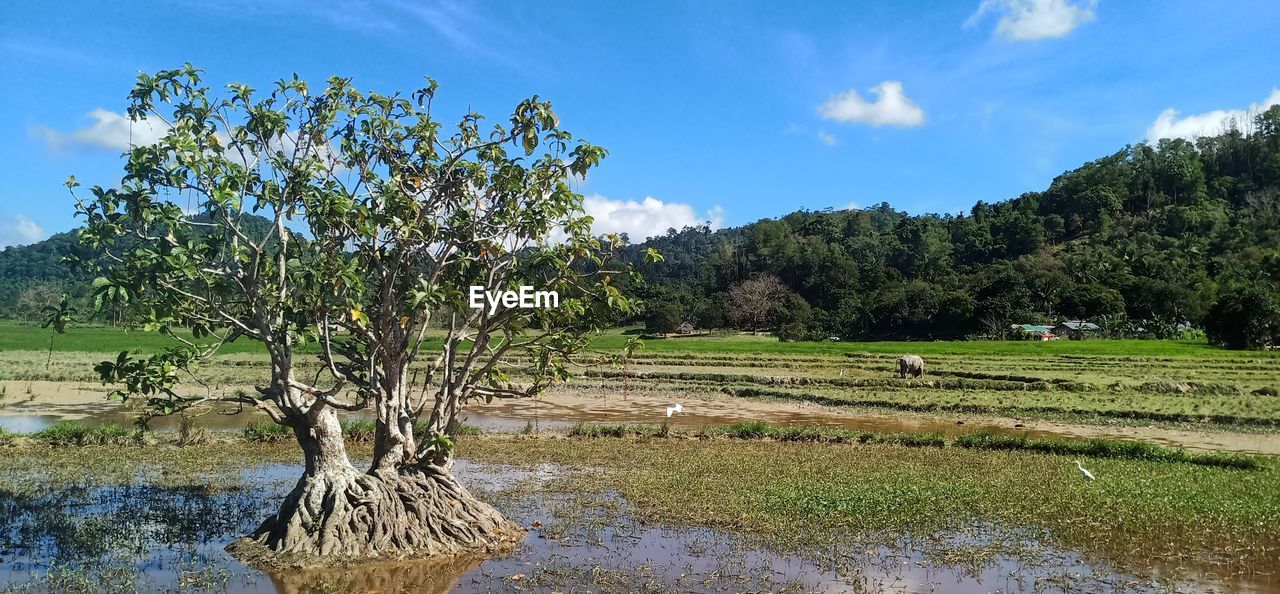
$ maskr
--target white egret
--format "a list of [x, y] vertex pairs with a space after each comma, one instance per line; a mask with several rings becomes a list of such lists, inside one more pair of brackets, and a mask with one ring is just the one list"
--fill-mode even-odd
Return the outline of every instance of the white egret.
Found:
[[671, 417], [675, 413], [683, 413], [683, 407], [680, 403], [676, 403], [666, 408], [666, 416]]
[[1088, 470], [1084, 468], [1079, 460], [1075, 460], [1075, 463], [1080, 474], [1086, 479], [1091, 481], [1095, 480], [1095, 476]]

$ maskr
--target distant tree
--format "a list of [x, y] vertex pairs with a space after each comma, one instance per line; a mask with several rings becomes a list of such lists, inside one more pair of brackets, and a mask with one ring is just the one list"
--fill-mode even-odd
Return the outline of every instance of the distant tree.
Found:
[[671, 304], [664, 303], [650, 306], [645, 315], [646, 332], [653, 334], [663, 334], [675, 332], [683, 321], [682, 313], [678, 307]]
[[691, 317], [695, 326], [706, 329], [723, 328], [728, 326], [727, 308], [725, 295], [721, 293], [702, 298], [696, 300], [692, 310]]
[[[231, 84], [222, 97], [202, 84], [200, 71], [190, 66], [138, 76], [127, 113], [134, 120], [164, 121], [168, 132], [158, 143], [129, 149], [124, 180], [117, 189], [93, 188], [77, 209], [86, 222], [78, 240], [100, 254], [101, 276], [94, 282], [97, 305], [128, 304], [132, 323], [174, 337], [176, 347], [146, 358], [125, 353], [96, 367], [104, 381], [120, 384], [113, 396], [144, 402], [151, 414], [170, 415], [220, 401], [255, 408], [292, 431], [304, 455], [305, 472], [293, 490], [253, 535], [235, 547], [328, 560], [487, 551], [514, 536], [519, 529], [457, 483], [450, 468], [462, 409], [474, 401], [531, 396], [567, 376], [567, 362], [617, 310], [631, 311], [631, 301], [612, 283], [627, 273], [608, 259], [619, 237], [596, 238], [570, 179], [584, 174], [604, 156], [603, 149], [572, 139], [546, 101], [533, 98], [520, 102], [507, 122], [481, 130], [482, 116], [468, 112], [450, 133], [434, 117], [435, 81], [407, 96], [360, 92], [346, 78], [332, 78], [318, 91], [294, 76], [262, 95], [242, 84]], [[182, 372], [235, 339], [258, 341], [269, 357], [271, 367], [254, 394], [180, 396], [174, 388]], [[511, 291], [524, 284], [560, 293], [559, 308], [470, 308], [469, 287]], [[371, 410], [376, 427], [369, 469], [356, 469], [348, 457], [337, 411]], [[204, 214], [191, 216], [171, 200], [181, 197], [199, 200]], [[319, 370], [300, 370], [306, 347], [319, 354]], [[428, 333], [434, 315], [447, 317], [444, 334]]]
[[791, 291], [776, 275], [764, 274], [741, 282], [730, 288], [729, 300], [732, 313], [742, 328], [756, 331], [769, 325], [779, 303]]
[[803, 324], [795, 322], [781, 324], [778, 328], [775, 334], [780, 341], [785, 342], [799, 341], [808, 339], [813, 336], [812, 332]]
[[1252, 284], [1241, 284], [1225, 290], [1209, 309], [1205, 319], [1205, 330], [1210, 342], [1231, 349], [1248, 349], [1257, 348], [1280, 333], [1280, 308], [1273, 290]]
[[63, 295], [58, 284], [51, 282], [38, 282], [19, 290], [11, 312], [13, 316], [20, 319], [31, 320], [42, 319], [46, 307], [59, 302]]

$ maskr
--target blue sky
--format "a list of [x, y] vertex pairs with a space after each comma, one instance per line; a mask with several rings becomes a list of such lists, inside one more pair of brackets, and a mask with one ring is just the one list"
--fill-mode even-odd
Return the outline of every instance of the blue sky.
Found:
[[0, 190], [0, 246], [27, 243], [74, 226], [72, 202], [60, 182], [73, 174], [86, 185], [118, 182], [128, 127], [119, 118], [136, 74], [193, 62], [215, 84], [236, 81], [260, 88], [294, 72], [316, 84], [332, 74], [351, 76], [360, 88], [389, 92], [416, 88], [428, 74], [442, 83], [437, 103], [456, 115], [470, 107], [497, 119], [531, 93], [551, 99], [566, 128], [610, 150], [610, 156], [580, 187], [602, 231], [629, 231], [633, 237], [707, 219], [726, 227], [806, 209], [888, 203], [907, 212], [954, 212], [1045, 187], [1056, 174], [1146, 138], [1212, 132], [1228, 116], [1279, 101], [1280, 2], [1122, 2], [1115, 0], [971, 0], [948, 2], [515, 2], [222, 0], [157, 3], [125, 2], [9, 2], [0, 11], [0, 157], [7, 182]]

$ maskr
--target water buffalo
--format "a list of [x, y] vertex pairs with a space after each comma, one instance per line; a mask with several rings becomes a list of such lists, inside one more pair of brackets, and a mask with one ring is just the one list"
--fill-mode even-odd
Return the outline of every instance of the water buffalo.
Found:
[[921, 357], [914, 355], [904, 355], [899, 360], [898, 365], [900, 377], [905, 380], [909, 374], [914, 378], [919, 378], [923, 376], [925, 368], [924, 362]]

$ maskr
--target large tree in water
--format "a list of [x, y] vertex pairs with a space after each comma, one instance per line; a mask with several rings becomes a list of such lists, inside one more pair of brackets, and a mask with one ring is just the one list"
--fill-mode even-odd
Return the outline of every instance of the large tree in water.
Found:
[[[563, 131], [549, 104], [536, 97], [520, 102], [507, 122], [492, 125], [470, 112], [449, 130], [433, 117], [434, 81], [406, 96], [357, 91], [349, 79], [333, 78], [318, 92], [294, 76], [261, 93], [238, 83], [214, 93], [201, 82], [201, 71], [189, 66], [139, 77], [127, 110], [134, 123], [165, 132], [158, 142], [131, 147], [119, 188], [74, 192], [85, 223], [79, 239], [97, 252], [96, 303], [125, 306], [139, 324], [174, 337], [175, 347], [146, 358], [125, 353], [97, 367], [104, 380], [121, 385], [114, 397], [144, 401], [153, 415], [205, 410], [220, 402], [257, 409], [292, 431], [305, 455], [305, 472], [293, 491], [255, 533], [235, 545], [236, 550], [278, 553], [266, 559], [317, 562], [389, 556], [453, 554], [494, 548], [518, 535], [519, 529], [454, 481], [450, 463], [462, 409], [477, 399], [529, 397], [566, 376], [572, 358], [612, 315], [633, 305], [610, 282], [619, 273], [610, 257], [618, 237], [594, 237], [571, 179], [585, 175], [606, 152]], [[270, 371], [254, 393], [182, 395], [173, 387], [193, 366], [233, 340], [257, 340], [270, 358]], [[369, 468], [355, 468], [346, 451], [337, 412], [366, 410], [376, 421], [374, 452]], [[472, 286], [494, 292], [526, 286], [559, 294], [558, 308], [470, 308]]]

